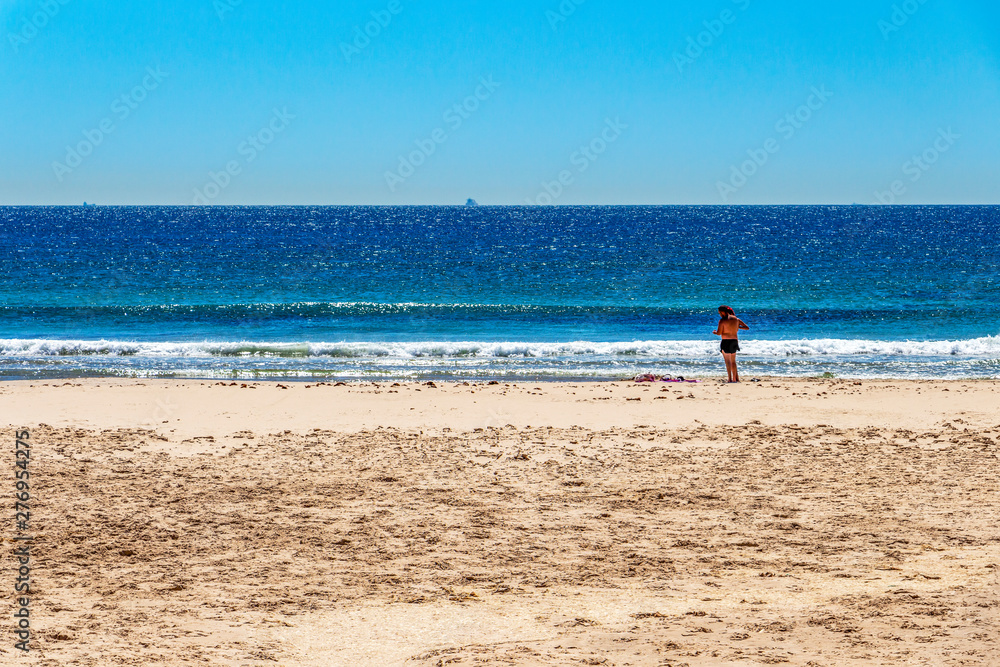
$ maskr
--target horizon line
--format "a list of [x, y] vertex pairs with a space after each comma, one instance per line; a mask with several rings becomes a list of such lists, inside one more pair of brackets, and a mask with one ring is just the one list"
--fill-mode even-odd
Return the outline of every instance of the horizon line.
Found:
[[801, 203], [795, 204], [763, 203], [729, 204], [712, 203], [656, 204], [641, 203], [595, 204], [476, 204], [376, 204], [369, 203], [347, 204], [176, 204], [144, 203], [146, 204], [98, 203], [85, 202], [80, 204], [0, 204], [0, 208], [139, 208], [144, 207], [210, 209], [243, 208], [448, 208], [513, 208], [536, 209], [600, 208], [626, 208], [630, 207], [669, 208], [697, 207], [702, 208], [740, 208], [763, 207], [800, 208], [805, 207], [886, 208], [949, 207], [999, 207], [1000, 203], [900, 203], [892, 204], [870, 203]]

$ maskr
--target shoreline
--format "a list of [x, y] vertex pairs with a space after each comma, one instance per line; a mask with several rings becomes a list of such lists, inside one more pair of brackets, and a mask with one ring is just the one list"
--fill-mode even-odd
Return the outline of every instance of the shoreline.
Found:
[[[430, 382], [440, 385], [490, 386], [492, 382], [510, 386], [530, 384], [542, 384], [556, 386], [571, 384], [580, 385], [609, 385], [633, 383], [633, 378], [608, 378], [604, 379], [588, 377], [554, 378], [550, 376], [508, 378], [493, 376], [477, 378], [445, 378], [430, 375], [416, 379], [412, 377], [364, 378], [260, 377], [215, 377], [211, 378], [193, 377], [151, 377], [91, 376], [79, 377], [69, 376], [46, 378], [0, 378], [0, 387], [18, 385], [49, 385], [85, 382], [124, 382], [147, 383], [153, 382], [187, 384], [226, 383], [252, 384], [265, 386], [274, 384], [356, 386], [397, 384], [418, 386]], [[870, 383], [892, 382], [897, 383], [941, 382], [1000, 383], [1000, 377], [974, 377], [964, 376], [933, 378], [850, 376], [837, 376], [833, 378], [812, 375], [766, 376], [753, 376], [736, 384], [756, 384], [764, 382], [802, 382], [835, 380]], [[682, 375], [678, 376], [699, 384], [728, 383], [717, 374], [712, 376]], [[658, 385], [660, 381], [645, 384]]]

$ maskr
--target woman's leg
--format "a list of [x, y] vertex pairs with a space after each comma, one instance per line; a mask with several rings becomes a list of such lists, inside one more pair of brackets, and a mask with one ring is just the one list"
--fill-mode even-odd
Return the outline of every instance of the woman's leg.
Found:
[[723, 353], [724, 359], [725, 361], [728, 379], [729, 382], [734, 382], [734, 370], [735, 366], [734, 361], [734, 355], [727, 353]]
[[736, 357], [735, 353], [729, 356], [733, 357], [731, 361], [732, 369], [732, 377], [733, 381], [738, 383], [740, 381], [738, 371]]

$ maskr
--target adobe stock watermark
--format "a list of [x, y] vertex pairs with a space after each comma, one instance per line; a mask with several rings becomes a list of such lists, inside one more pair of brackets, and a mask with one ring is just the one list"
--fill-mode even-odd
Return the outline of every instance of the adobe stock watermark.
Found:
[[141, 83], [128, 92], [115, 99], [110, 106], [111, 115], [101, 120], [95, 128], [82, 130], [83, 139], [74, 146], [67, 146], [65, 158], [62, 162], [54, 161], [52, 165], [55, 176], [58, 182], [62, 183], [65, 177], [70, 174], [105, 141], [107, 137], [114, 133], [121, 123], [128, 119], [148, 97], [151, 92], [157, 89], [169, 75], [158, 67], [148, 67]]
[[[972, 299], [981, 298], [984, 294], [988, 294], [1000, 287], [1000, 279], [997, 272], [985, 266], [982, 272], [971, 277], [966, 278], [963, 283], [957, 284], [953, 289], [946, 291], [951, 299], [971, 300]], [[961, 275], [968, 275], [964, 272], [955, 276], [957, 278]]]
[[22, 17], [17, 27], [17, 31], [8, 33], [8, 40], [16, 55], [21, 47], [25, 46], [37, 36], [60, 12], [62, 7], [68, 4], [72, 0], [43, 0], [38, 4], [38, 9], [29, 16]]
[[561, 23], [567, 22], [570, 17], [575, 14], [578, 8], [586, 2], [586, 0], [562, 0], [555, 10], [547, 10], [545, 15], [553, 31], [557, 31]]
[[243, 4], [243, 0], [213, 0], [213, 6], [220, 21], [225, 21], [227, 15], [234, 12], [237, 7]]
[[510, 419], [509, 419], [512, 415], [507, 414], [502, 407], [495, 410], [491, 408], [488, 410], [489, 416], [484, 423], [484, 428], [491, 429], [501, 429], [512, 425]]
[[[581, 147], [570, 156], [570, 162], [575, 168], [576, 174], [583, 174], [607, 151], [611, 144], [615, 143], [629, 126], [623, 123], [619, 117], [614, 120], [605, 119], [605, 125], [601, 132], [587, 144]], [[575, 182], [576, 176], [573, 169], [561, 170], [553, 181], [542, 181], [541, 186], [542, 190], [533, 198], [526, 198], [527, 205], [543, 206], [552, 204], [561, 197], [565, 190]]]
[[271, 119], [260, 129], [238, 145], [236, 151], [243, 160], [234, 159], [227, 162], [223, 169], [218, 172], [209, 172], [208, 179], [201, 188], [194, 188], [193, 205], [207, 205], [232, 184], [234, 178], [242, 174], [245, 167], [253, 163], [275, 140], [279, 134], [283, 133], [296, 117], [285, 108], [281, 109], [273, 109]]
[[730, 197], [744, 187], [769, 161], [771, 157], [780, 151], [783, 141], [787, 142], [793, 138], [833, 96], [832, 92], [828, 91], [825, 85], [813, 88], [805, 103], [776, 122], [774, 128], [781, 138], [772, 137], [766, 140], [761, 149], [750, 149], [746, 152], [749, 158], [741, 164], [732, 166], [728, 181], [717, 181], [717, 188], [723, 203], [728, 203]]
[[359, 25], [354, 28], [351, 42], [341, 42], [340, 47], [346, 61], [349, 64], [355, 55], [359, 55], [378, 37], [387, 29], [392, 22], [394, 17], [402, 13], [404, 8], [400, 0], [390, 0], [385, 9], [371, 12], [372, 20], [367, 22], [363, 26]]
[[147, 419], [140, 424], [145, 427], [155, 428], [166, 422], [176, 414], [178, 407], [169, 396], [165, 398], [157, 398], [155, 402], [155, 408]]
[[892, 182], [887, 190], [875, 192], [874, 204], [893, 205], [908, 192], [909, 185], [918, 182], [957, 142], [962, 137], [950, 128], [938, 130], [938, 135], [930, 147], [908, 160], [902, 165], [901, 170], [906, 179], [897, 179]]
[[905, 0], [900, 4], [894, 4], [892, 7], [893, 10], [889, 20], [882, 19], [878, 22], [878, 26], [885, 40], [888, 41], [893, 33], [900, 31], [909, 21], [929, 0]]
[[437, 150], [438, 146], [445, 143], [474, 113], [480, 109], [481, 105], [492, 97], [500, 86], [491, 76], [481, 78], [473, 94], [452, 106], [443, 113], [443, 120], [447, 127], [439, 127], [433, 130], [427, 138], [415, 140], [416, 149], [405, 155], [400, 155], [397, 168], [393, 171], [386, 171], [384, 176], [390, 192], [395, 193], [397, 188], [416, 173], [417, 169], [423, 165]]
[[[687, 45], [684, 51], [674, 52], [674, 62], [679, 73], [683, 74], [686, 67], [693, 65], [706, 51], [712, 47], [725, 32], [727, 27], [735, 23], [741, 15], [728, 8], [722, 11], [717, 18], [702, 22], [706, 29], [694, 35], [689, 35], [686, 40]], [[742, 13], [749, 9], [752, 0], [731, 0]]]

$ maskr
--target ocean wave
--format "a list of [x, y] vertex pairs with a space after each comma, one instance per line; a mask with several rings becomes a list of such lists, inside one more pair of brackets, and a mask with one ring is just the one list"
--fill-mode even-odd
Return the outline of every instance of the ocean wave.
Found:
[[630, 306], [597, 305], [593, 306], [531, 304], [480, 303], [440, 303], [409, 301], [397, 302], [350, 301], [298, 301], [294, 302], [270, 302], [207, 304], [110, 304], [88, 305], [0, 305], [0, 312], [21, 312], [26, 311], [49, 314], [58, 312], [73, 313], [83, 312], [116, 313], [165, 313], [198, 314], [210, 311], [223, 312], [334, 313], [406, 313], [416, 311], [484, 311], [488, 312], [620, 310], [626, 313], [636, 309]]
[[[700, 340], [607, 342], [463, 342], [441, 341], [409, 342], [264, 342], [247, 341], [229, 342], [155, 342], [99, 340], [8, 339], [0, 341], [0, 356], [28, 358], [51, 357], [106, 356], [151, 358], [248, 357], [264, 358], [405, 359], [463, 359], [476, 358], [509, 359], [553, 358], [586, 359], [612, 358], [627, 359], [695, 359], [718, 354], [718, 342]], [[831, 339], [781, 340], [741, 340], [742, 353], [750, 358], [829, 357], [958, 357], [1000, 359], [1000, 335], [966, 340], [902, 341]]]
[[[437, 303], [413, 301], [389, 302], [361, 301], [297, 301], [283, 302], [177, 304], [114, 304], [72, 305], [0, 304], [0, 316], [7, 318], [28, 317], [39, 319], [51, 318], [144, 317], [155, 319], [211, 316], [236, 319], [252, 317], [316, 317], [321, 316], [354, 317], [408, 315], [476, 315], [493, 316], [516, 315], [549, 316], [598, 315], [627, 317], [702, 318], [711, 321], [716, 313], [714, 307], [690, 308], [662, 305], [640, 304], [619, 305], [606, 303], [576, 304], [514, 303]], [[876, 320], [909, 315], [897, 309], [881, 309], [764, 307], [753, 310], [754, 317], [788, 318], [817, 317], [829, 319]]]

